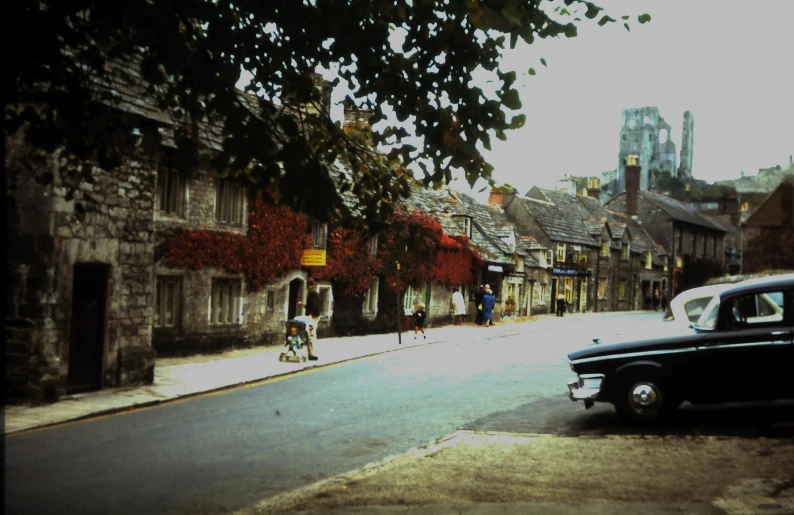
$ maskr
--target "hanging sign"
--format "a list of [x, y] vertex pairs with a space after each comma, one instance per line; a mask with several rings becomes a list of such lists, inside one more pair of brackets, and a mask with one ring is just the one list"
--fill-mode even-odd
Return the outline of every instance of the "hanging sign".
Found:
[[326, 250], [312, 249], [310, 250], [304, 250], [302, 255], [300, 264], [303, 266], [326, 266]]

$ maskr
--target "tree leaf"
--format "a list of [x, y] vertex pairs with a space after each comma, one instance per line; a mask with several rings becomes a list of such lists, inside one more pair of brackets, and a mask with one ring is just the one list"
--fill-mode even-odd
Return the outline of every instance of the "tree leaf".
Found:
[[642, 25], [651, 21], [651, 16], [648, 14], [646, 13], [638, 16], [638, 20]]
[[546, 62], [545, 58], [541, 58], [540, 60], [541, 64], [545, 67], [547, 66], [547, 62]]
[[515, 110], [520, 109], [522, 105], [518, 91], [514, 89], [511, 89], [503, 94], [501, 98], [502, 104], [511, 109]]
[[533, 76], [536, 75], [536, 72], [534, 68], [530, 68], [528, 71], [529, 75]]

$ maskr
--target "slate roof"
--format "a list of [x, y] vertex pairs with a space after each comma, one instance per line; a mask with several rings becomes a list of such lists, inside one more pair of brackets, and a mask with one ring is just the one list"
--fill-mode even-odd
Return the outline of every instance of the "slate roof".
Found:
[[412, 209], [423, 211], [438, 221], [446, 233], [452, 235], [463, 234], [462, 216], [471, 217], [471, 236], [469, 240], [470, 246], [475, 250], [487, 261], [504, 264], [511, 264], [512, 251], [498, 236], [499, 232], [490, 209], [466, 194], [455, 192], [448, 188], [437, 189], [418, 187], [413, 189], [409, 198], [402, 201], [406, 206]]
[[639, 191], [639, 194], [663, 210], [675, 220], [723, 232], [728, 232], [722, 225], [715, 222], [701, 213], [693, 206], [670, 198], [662, 195], [646, 191]]
[[583, 222], [587, 230], [590, 235], [595, 237], [600, 236], [606, 223], [606, 219], [603, 218], [599, 219], [584, 220]]
[[631, 253], [644, 254], [650, 250], [652, 254], [652, 262], [656, 265], [663, 266], [664, 262], [663, 256], [667, 254], [666, 250], [652, 238], [642, 225], [640, 221], [622, 213], [609, 212], [612, 217], [619, 223], [625, 224], [631, 236], [630, 241], [630, 249]]
[[534, 218], [543, 231], [553, 240], [567, 243], [597, 246], [598, 244], [588, 231], [582, 220], [593, 218], [591, 214], [572, 197], [563, 191], [549, 190], [534, 187], [527, 193], [533, 197], [515, 197], [520, 202]]

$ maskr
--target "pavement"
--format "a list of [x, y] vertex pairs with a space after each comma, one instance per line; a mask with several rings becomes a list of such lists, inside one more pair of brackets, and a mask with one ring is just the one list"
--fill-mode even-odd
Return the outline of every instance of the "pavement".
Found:
[[424, 345], [453, 341], [488, 338], [516, 331], [515, 323], [556, 318], [548, 316], [527, 318], [509, 318], [489, 328], [467, 323], [461, 326], [452, 325], [426, 329], [427, 338], [414, 339], [413, 331], [402, 333], [399, 345], [397, 333], [348, 337], [319, 338], [314, 347], [319, 360], [300, 363], [280, 362], [278, 356], [283, 350], [283, 346], [272, 346], [226, 352], [221, 354], [192, 356], [187, 358], [161, 358], [156, 361], [154, 384], [134, 387], [110, 388], [99, 391], [67, 396], [55, 403], [37, 406], [11, 405], [4, 407], [3, 435], [7, 435], [84, 419], [147, 407], [190, 397], [299, 373], [305, 370], [320, 368], [352, 360]]

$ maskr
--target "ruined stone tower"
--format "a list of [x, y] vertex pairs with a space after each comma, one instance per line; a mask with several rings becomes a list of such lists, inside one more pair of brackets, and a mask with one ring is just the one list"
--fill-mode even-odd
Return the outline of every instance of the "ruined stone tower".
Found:
[[685, 177], [691, 177], [692, 173], [693, 147], [693, 142], [694, 122], [692, 113], [690, 111], [686, 111], [684, 115], [680, 156], [680, 163], [678, 171], [678, 175], [680, 178]]
[[[651, 187], [651, 174], [653, 170], [666, 171], [673, 176], [677, 176], [677, 148], [670, 135], [671, 127], [660, 115], [657, 107], [628, 108], [623, 111], [623, 125], [620, 132], [620, 147], [618, 169], [618, 175], [614, 193], [625, 191], [625, 168], [626, 158], [631, 155], [636, 155], [641, 169], [640, 184], [640, 189], [647, 190]], [[688, 118], [685, 113], [685, 128], [689, 120], [689, 144], [687, 153], [689, 170], [691, 176], [691, 167], [692, 115], [687, 110]], [[682, 147], [682, 159], [685, 152]]]

